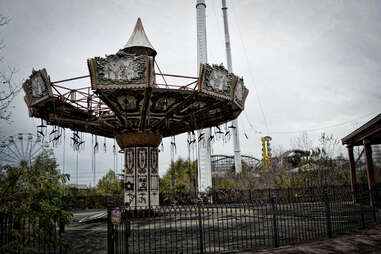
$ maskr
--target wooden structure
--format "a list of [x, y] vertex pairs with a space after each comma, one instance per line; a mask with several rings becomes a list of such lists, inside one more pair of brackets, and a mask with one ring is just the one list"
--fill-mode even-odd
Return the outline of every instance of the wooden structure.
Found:
[[[147, 38], [140, 19], [138, 19], [134, 30], [126, 46], [115, 54], [104, 57], [96, 57], [88, 60], [88, 64], [90, 75], [52, 82], [45, 69], [34, 71], [23, 86], [26, 94], [25, 99], [31, 117], [41, 118], [49, 124], [58, 126], [76, 131], [84, 132], [116, 139], [119, 146], [124, 149], [125, 157], [125, 202], [127, 206], [148, 207], [159, 205], [158, 146], [163, 138], [183, 133], [219, 125], [237, 118], [243, 109], [248, 92], [243, 83], [243, 79], [229, 72], [221, 65], [215, 65], [201, 64], [198, 77], [164, 74], [155, 70], [155, 57], [157, 53]], [[89, 77], [91, 81], [91, 87], [72, 89], [56, 84]], [[175, 77], [186, 81], [181, 86], [166, 83], [166, 77]], [[164, 80], [164, 85], [157, 82], [159, 76]]]
[[348, 152], [350, 165], [350, 169], [352, 189], [354, 190], [356, 183], [357, 185], [355, 162], [353, 151], [353, 146], [364, 146], [366, 161], [366, 167], [368, 179], [368, 184], [369, 190], [374, 190], [375, 184], [381, 182], [380, 175], [380, 169], [375, 169], [372, 156], [372, 145], [381, 144], [381, 113], [375, 117], [356, 130], [351, 133], [342, 139], [342, 144], [347, 146]]

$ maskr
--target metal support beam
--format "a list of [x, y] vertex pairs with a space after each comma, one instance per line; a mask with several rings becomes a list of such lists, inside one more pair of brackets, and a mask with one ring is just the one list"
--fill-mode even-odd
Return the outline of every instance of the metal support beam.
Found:
[[354, 156], [353, 151], [353, 146], [347, 146], [349, 159], [350, 173], [351, 179], [352, 191], [355, 191], [355, 187], [357, 182], [356, 176], [356, 172]]
[[[234, 153], [235, 165], [235, 169], [238, 174], [242, 171], [242, 164], [240, 146], [239, 133], [238, 122], [238, 118], [232, 121], [232, 124], [235, 128], [232, 129], [233, 137]], [[228, 23], [226, 0], [222, 0], [222, 8], [224, 24], [225, 38], [226, 52], [228, 71], [232, 73], [232, 59], [231, 52], [230, 37]]]
[[[208, 128], [198, 132], [199, 136], [203, 133], [204, 137], [202, 141], [198, 143], [198, 184], [199, 192], [205, 192], [207, 189], [212, 187], [211, 166], [211, 155], [210, 132], [210, 128]], [[197, 68], [199, 71], [200, 64], [207, 63], [207, 45], [206, 22], [206, 18], [205, 11], [206, 7], [205, 0], [197, 0], [196, 6], [197, 14], [197, 61], [198, 65]]]
[[[365, 151], [366, 161], [366, 167], [368, 179], [368, 187], [369, 191], [373, 192], [375, 185], [375, 175], [372, 157], [372, 153], [371, 146], [370, 142], [368, 140], [364, 140], [363, 142]], [[370, 195], [370, 205], [373, 206], [374, 204], [374, 202], [373, 195]]]

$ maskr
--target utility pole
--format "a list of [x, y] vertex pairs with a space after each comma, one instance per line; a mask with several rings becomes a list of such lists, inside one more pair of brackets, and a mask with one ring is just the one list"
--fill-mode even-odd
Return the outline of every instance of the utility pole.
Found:
[[[211, 155], [210, 132], [210, 128], [208, 128], [198, 132], [199, 137], [198, 148], [198, 188], [199, 192], [205, 192], [207, 189], [212, 187], [211, 166]], [[197, 18], [197, 67], [199, 72], [200, 64], [207, 63], [207, 45], [206, 22], [206, 18], [205, 11], [206, 7], [205, 0], [197, 0], [196, 4]]]
[[[241, 173], [242, 169], [241, 153], [240, 148], [239, 132], [238, 123], [238, 118], [232, 121], [232, 128], [234, 149], [235, 169], [237, 173]], [[232, 61], [231, 50], [230, 39], [228, 23], [227, 11], [226, 0], [222, 0], [222, 8], [224, 25], [225, 37], [226, 52], [228, 71], [232, 73]]]

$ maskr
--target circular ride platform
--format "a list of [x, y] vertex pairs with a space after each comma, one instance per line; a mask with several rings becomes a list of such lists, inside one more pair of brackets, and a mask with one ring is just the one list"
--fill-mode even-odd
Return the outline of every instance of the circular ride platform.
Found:
[[[248, 89], [244, 86], [243, 79], [229, 72], [221, 65], [201, 64], [198, 77], [185, 76], [161, 73], [155, 61], [156, 51], [152, 46], [145, 33], [140, 19], [138, 19], [134, 30], [126, 46], [115, 54], [104, 57], [95, 57], [88, 60], [89, 75], [52, 82], [45, 69], [33, 70], [31, 76], [24, 82], [25, 100], [28, 107], [30, 116], [44, 119], [47, 124], [116, 139], [119, 145], [125, 151], [125, 201], [126, 205], [144, 208], [159, 205], [158, 147], [162, 138], [196, 130], [220, 125], [237, 118], [244, 108], [245, 100], [248, 94]], [[73, 89], [59, 84], [82, 78], [90, 78], [91, 86]], [[167, 84], [167, 78], [175, 78], [183, 81], [180, 85]], [[165, 83], [159, 83], [157, 79], [162, 79]], [[155, 71], [155, 64], [159, 71]]]

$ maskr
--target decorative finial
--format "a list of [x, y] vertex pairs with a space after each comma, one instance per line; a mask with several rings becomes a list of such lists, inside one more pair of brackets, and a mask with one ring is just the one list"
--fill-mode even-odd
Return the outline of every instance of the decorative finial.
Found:
[[150, 42], [144, 30], [141, 19], [139, 17], [136, 23], [134, 30], [131, 35], [127, 43], [123, 49], [122, 50], [127, 53], [131, 54], [142, 55], [156, 56], [157, 53]]

